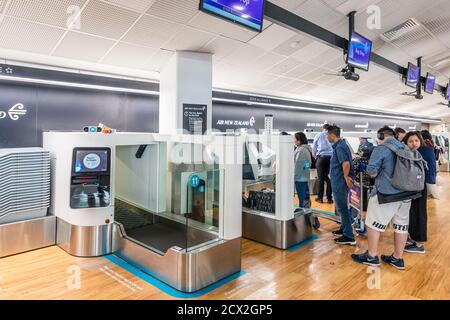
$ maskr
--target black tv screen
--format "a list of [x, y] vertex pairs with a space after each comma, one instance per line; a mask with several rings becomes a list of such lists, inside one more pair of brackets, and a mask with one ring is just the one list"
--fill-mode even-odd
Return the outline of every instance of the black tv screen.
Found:
[[226, 19], [250, 28], [255, 31], [261, 32], [263, 27], [264, 7], [265, 0], [200, 0], [200, 10]]
[[431, 73], [427, 73], [426, 81], [425, 82], [424, 91], [427, 93], [432, 94], [434, 93], [434, 89], [436, 81], [436, 77], [432, 74]]
[[420, 68], [415, 65], [411, 63], [409, 63], [408, 66], [408, 68], [406, 80], [406, 85], [407, 85], [413, 88], [417, 88], [417, 84], [419, 83], [420, 77]]
[[372, 41], [371, 41], [355, 32], [353, 32], [348, 45], [347, 64], [353, 67], [363, 70], [368, 71], [369, 67], [372, 49]]

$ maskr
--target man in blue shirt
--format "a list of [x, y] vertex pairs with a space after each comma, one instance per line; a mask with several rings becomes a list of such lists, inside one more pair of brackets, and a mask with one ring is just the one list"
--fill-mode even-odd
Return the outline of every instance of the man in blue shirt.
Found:
[[327, 185], [326, 194], [328, 201], [328, 203], [333, 204], [332, 195], [332, 189], [329, 176], [330, 170], [330, 162], [333, 151], [332, 147], [330, 143], [327, 138], [327, 133], [326, 131], [329, 126], [327, 123], [323, 127], [324, 130], [314, 138], [312, 150], [312, 154], [315, 159], [316, 157], [316, 165], [318, 177], [318, 195], [316, 201], [323, 204], [324, 188], [325, 182]]
[[335, 235], [340, 237], [334, 240], [336, 244], [347, 245], [356, 245], [356, 242], [353, 231], [352, 224], [353, 217], [348, 205], [348, 195], [349, 191], [353, 186], [353, 182], [355, 175], [353, 170], [352, 155], [351, 151], [346, 142], [341, 139], [341, 129], [334, 125], [327, 128], [327, 138], [330, 143], [332, 143], [333, 154], [331, 160], [331, 169], [330, 173], [332, 189], [337, 211], [341, 218], [342, 225], [340, 230], [333, 232], [334, 236]]
[[409, 214], [411, 204], [411, 200], [404, 196], [405, 192], [393, 186], [390, 179], [393, 175], [397, 158], [396, 154], [387, 147], [388, 144], [398, 149], [403, 149], [407, 147], [397, 140], [395, 131], [387, 126], [382, 128], [378, 132], [378, 139], [379, 145], [373, 150], [367, 170], [368, 174], [375, 179], [375, 186], [370, 196], [366, 221], [368, 245], [368, 252], [361, 254], [355, 254], [351, 256], [355, 262], [372, 266], [381, 266], [377, 255], [379, 239], [381, 234], [385, 231], [391, 222], [394, 230], [394, 238], [395, 252], [390, 256], [382, 255], [380, 259], [400, 270], [404, 270], [403, 252], [408, 238]]

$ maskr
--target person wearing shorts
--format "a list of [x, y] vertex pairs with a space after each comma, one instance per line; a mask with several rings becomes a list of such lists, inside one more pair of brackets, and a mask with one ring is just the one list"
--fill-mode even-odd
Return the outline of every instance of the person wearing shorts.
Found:
[[367, 170], [370, 176], [375, 177], [375, 186], [370, 195], [366, 220], [368, 245], [368, 251], [362, 254], [355, 254], [351, 256], [355, 262], [371, 266], [380, 266], [380, 262], [378, 256], [378, 247], [380, 235], [386, 231], [390, 225], [394, 231], [394, 243], [395, 249], [393, 254], [389, 256], [385, 255], [381, 256], [382, 261], [391, 265], [400, 270], [404, 270], [405, 266], [403, 258], [403, 253], [408, 237], [409, 217], [409, 213], [411, 205], [411, 200], [401, 199], [405, 191], [397, 189], [393, 186], [389, 178], [393, 176], [396, 160], [396, 154], [384, 145], [389, 143], [399, 149], [407, 147], [396, 139], [396, 134], [390, 127], [383, 127], [378, 132], [379, 145], [374, 149], [369, 162]]

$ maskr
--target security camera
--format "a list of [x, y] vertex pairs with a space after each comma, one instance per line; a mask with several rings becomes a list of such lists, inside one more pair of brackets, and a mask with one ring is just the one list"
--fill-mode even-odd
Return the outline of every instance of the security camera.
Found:
[[344, 73], [344, 77], [346, 80], [359, 81], [360, 77], [359, 74], [352, 72], [349, 70], [348, 71]]

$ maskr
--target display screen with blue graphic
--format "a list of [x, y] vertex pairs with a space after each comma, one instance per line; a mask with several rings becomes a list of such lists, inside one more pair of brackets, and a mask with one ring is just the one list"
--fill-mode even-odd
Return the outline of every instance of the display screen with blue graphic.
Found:
[[206, 12], [214, 14], [245, 26], [257, 31], [262, 31], [264, 11], [264, 0], [200, 0], [200, 9]]
[[432, 94], [434, 93], [434, 89], [436, 81], [436, 77], [433, 75], [429, 73], [428, 72], [426, 80], [425, 85], [424, 91], [427, 93]]
[[449, 101], [450, 101], [450, 82], [447, 86], [445, 95], [445, 99]]
[[200, 184], [200, 177], [197, 175], [191, 175], [189, 179], [190, 186], [193, 188], [197, 188]]
[[406, 80], [406, 85], [407, 85], [413, 88], [417, 88], [417, 85], [419, 81], [420, 77], [420, 68], [411, 63], [409, 63], [408, 66], [408, 70]]
[[109, 151], [105, 149], [101, 150], [85, 149], [87, 150], [76, 150], [75, 156], [74, 167], [74, 173], [91, 173], [93, 172], [98, 173], [105, 172], [105, 173], [109, 171]]
[[353, 31], [351, 38], [349, 42], [347, 60], [347, 64], [353, 67], [367, 71], [369, 70], [369, 67], [372, 49], [372, 41], [369, 40], [358, 34]]

